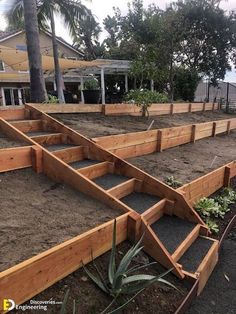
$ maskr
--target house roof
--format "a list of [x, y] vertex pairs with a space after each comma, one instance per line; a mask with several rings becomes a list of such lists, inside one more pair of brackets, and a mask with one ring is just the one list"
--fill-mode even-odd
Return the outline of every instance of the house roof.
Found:
[[[10, 31], [0, 31], [0, 41], [1, 43], [10, 38], [18, 35], [24, 32], [23, 30], [14, 30]], [[83, 52], [74, 48], [72, 45], [67, 42], [61, 37], [58, 37], [57, 35], [57, 41], [61, 43], [63, 45], [67, 47], [72, 50], [78, 54], [82, 57], [84, 56]], [[46, 31], [40, 31], [42, 32], [46, 34], [46, 35], [51, 37], [53, 35], [50, 32]]]

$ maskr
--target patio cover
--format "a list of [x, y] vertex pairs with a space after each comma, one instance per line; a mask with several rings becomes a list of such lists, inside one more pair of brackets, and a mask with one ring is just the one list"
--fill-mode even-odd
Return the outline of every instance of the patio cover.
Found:
[[[14, 70], [19, 71], [25, 71], [29, 70], [28, 60], [28, 56], [27, 52], [21, 51], [20, 50], [0, 45], [0, 59]], [[79, 60], [74, 60], [59, 58], [59, 62], [61, 70], [70, 69], [74, 69], [92, 67], [102, 66], [111, 63], [107, 60], [102, 61], [102, 60], [87, 61]], [[47, 56], [42, 55], [42, 67], [44, 71], [54, 71], [54, 61], [53, 57]]]

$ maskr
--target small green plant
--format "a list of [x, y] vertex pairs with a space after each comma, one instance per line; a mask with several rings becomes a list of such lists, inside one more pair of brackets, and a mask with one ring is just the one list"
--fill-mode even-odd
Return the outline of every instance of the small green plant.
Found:
[[[123, 309], [133, 300], [137, 297], [137, 295], [152, 284], [156, 282], [160, 282], [170, 286], [175, 289], [178, 289], [169, 282], [162, 278], [172, 270], [170, 270], [158, 276], [155, 276], [143, 274], [132, 274], [138, 271], [151, 265], [156, 264], [155, 262], [149, 263], [141, 266], [137, 266], [129, 267], [132, 261], [139, 253], [142, 249], [144, 248], [140, 246], [143, 239], [143, 237], [125, 254], [118, 266], [116, 266], [115, 255], [116, 257], [116, 219], [114, 223], [113, 234], [112, 247], [108, 269], [108, 277], [107, 281], [103, 276], [95, 264], [94, 265], [95, 270], [97, 274], [95, 275], [88, 270], [85, 266], [83, 266], [86, 273], [97, 286], [104, 292], [114, 298], [108, 306], [102, 313], [114, 313]], [[114, 310], [109, 311], [114, 304], [118, 301], [120, 297], [130, 295], [132, 296], [120, 306]]]
[[90, 79], [84, 83], [84, 89], [87, 90], [99, 90], [100, 86], [99, 88], [99, 83], [97, 79], [93, 77], [93, 78]]
[[140, 106], [140, 111], [144, 117], [149, 115], [149, 110], [148, 110], [151, 105], [155, 103], [163, 103], [168, 102], [168, 97], [164, 94], [159, 93], [157, 92], [144, 89], [139, 89], [141, 90], [131, 90], [126, 96], [126, 101], [130, 103], [136, 104], [139, 108]]
[[217, 215], [217, 213], [221, 212], [221, 206], [212, 198], [208, 198], [205, 197], [201, 198], [195, 206], [195, 209], [199, 212], [201, 216], [208, 217], [210, 217], [212, 214], [213, 216]]
[[182, 186], [182, 182], [177, 179], [173, 176], [168, 176], [170, 177], [166, 177], [165, 182], [167, 185], [175, 189], [176, 189]]
[[47, 104], [55, 104], [59, 103], [59, 99], [55, 96], [51, 95], [48, 95], [48, 99], [44, 102], [42, 103]]
[[206, 223], [211, 232], [217, 234], [219, 233], [219, 227], [217, 223], [213, 220], [212, 220], [209, 218], [207, 218], [206, 221]]

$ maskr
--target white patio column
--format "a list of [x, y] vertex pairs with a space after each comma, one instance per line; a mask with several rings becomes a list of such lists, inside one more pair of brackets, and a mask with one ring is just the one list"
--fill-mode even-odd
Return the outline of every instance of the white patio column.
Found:
[[6, 101], [5, 96], [4, 89], [2, 86], [1, 88], [2, 102], [2, 106], [6, 106]]
[[57, 91], [56, 83], [54, 79], [53, 83], [53, 87], [54, 91]]
[[22, 91], [19, 87], [18, 90], [18, 95], [19, 101], [19, 105], [23, 105], [23, 102], [22, 99], [23, 101], [22, 96]]
[[154, 90], [154, 80], [151, 80], [150, 83], [152, 93]]
[[105, 104], [105, 83], [104, 72], [104, 68], [101, 68], [101, 84], [102, 98], [102, 104]]
[[129, 90], [128, 85], [128, 74], [125, 74], [125, 91], [127, 94]]
[[80, 85], [81, 99], [81, 103], [84, 104], [84, 102], [85, 104], [83, 91], [84, 87], [84, 78], [82, 77], [80, 78], [81, 84]]

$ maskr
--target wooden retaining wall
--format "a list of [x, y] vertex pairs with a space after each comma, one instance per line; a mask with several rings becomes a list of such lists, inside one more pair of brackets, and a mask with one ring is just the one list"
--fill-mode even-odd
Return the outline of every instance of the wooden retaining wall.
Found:
[[26, 146], [22, 147], [18, 147], [12, 148], [0, 149], [0, 173], [14, 170], [32, 167], [36, 170], [36, 160], [35, 156], [37, 152], [37, 146]]
[[[141, 116], [140, 108], [134, 104], [108, 104], [104, 105], [98, 104], [33, 104], [29, 104], [42, 111], [49, 114], [56, 113], [101, 113], [105, 115], [124, 115]], [[157, 104], [152, 104], [149, 110], [150, 116], [163, 115], [192, 112], [205, 111], [212, 111], [220, 109], [219, 104], [207, 103], [176, 103], [172, 104], [164, 103]], [[1, 117], [1, 111], [0, 114]]]
[[[171, 114], [182, 113], [202, 111], [211, 111], [220, 109], [220, 108], [218, 104], [208, 103], [177, 103], [171, 104], [165, 103], [160, 104], [152, 104], [150, 108], [149, 109], [149, 115], [151, 116]], [[140, 108], [136, 106], [138, 105], [132, 104], [107, 104], [109, 105], [105, 105], [104, 112], [105, 115], [124, 115], [141, 116]]]
[[178, 191], [182, 191], [187, 200], [189, 201], [192, 206], [202, 197], [207, 197], [211, 195], [224, 186], [228, 186], [230, 182], [230, 179], [236, 176], [236, 161], [234, 161], [213, 171], [179, 188]]
[[225, 133], [229, 134], [231, 130], [236, 129], [236, 118], [231, 119], [222, 120], [190, 125], [168, 128], [139, 132], [130, 133], [94, 138], [92, 140], [104, 148], [109, 150], [120, 157], [127, 158], [135, 157], [156, 152], [160, 152], [167, 149], [199, 140], [205, 138]]
[[[81, 267], [83, 262], [85, 264], [89, 263], [92, 259], [92, 255], [93, 253], [93, 259], [110, 250], [112, 246], [113, 220], [112, 220], [86, 232], [74, 238], [56, 246], [42, 253], [23, 262], [0, 273], [0, 300], [11, 298], [16, 304], [20, 304], [28, 300], [63, 278]], [[117, 244], [118, 244], [126, 240], [128, 235], [128, 218], [129, 214], [125, 214], [117, 218]], [[0, 311], [2, 314], [2, 301], [0, 304]]]

